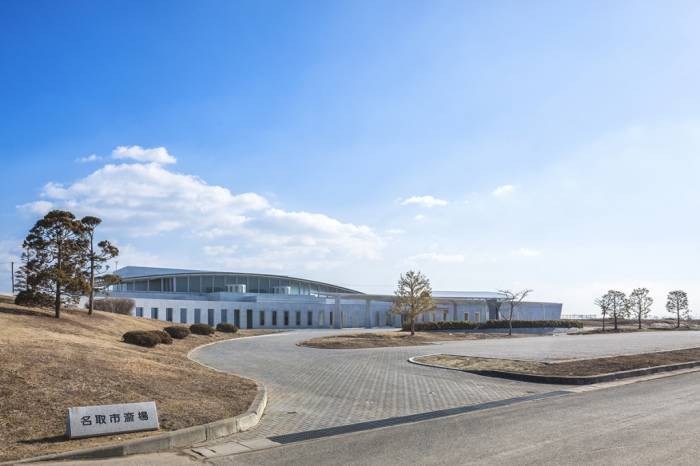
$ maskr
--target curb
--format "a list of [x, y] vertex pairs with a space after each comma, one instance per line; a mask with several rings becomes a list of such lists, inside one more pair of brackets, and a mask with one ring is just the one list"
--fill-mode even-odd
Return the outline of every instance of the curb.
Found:
[[[197, 443], [208, 441], [251, 429], [259, 423], [267, 404], [267, 389], [262, 383], [255, 381], [258, 391], [248, 410], [244, 413], [234, 417], [220, 420], [209, 423], [177, 430], [139, 439], [91, 448], [46, 455], [1, 463], [0, 465], [20, 464], [56, 460], [79, 459], [101, 459], [138, 454], [159, 452], [179, 448], [189, 447]], [[190, 354], [202, 347], [231, 340], [223, 340], [196, 347], [186, 354], [187, 358], [204, 366], [213, 369], [190, 358]], [[238, 338], [238, 339], [264, 336], [268, 335], [255, 336]]]
[[478, 375], [501, 378], [512, 380], [537, 383], [571, 385], [584, 385], [593, 384], [659, 373], [692, 368], [700, 366], [700, 361], [695, 361], [636, 369], [592, 376], [549, 376], [493, 370], [471, 370], [455, 368], [432, 364], [425, 363], [417, 361], [413, 357], [408, 359], [408, 362], [418, 365], [443, 369], [472, 373]]

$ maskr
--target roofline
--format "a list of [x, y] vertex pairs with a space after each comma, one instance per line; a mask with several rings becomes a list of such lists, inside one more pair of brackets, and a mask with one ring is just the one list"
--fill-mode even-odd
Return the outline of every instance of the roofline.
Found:
[[[362, 292], [341, 286], [309, 279], [284, 275], [254, 273], [234, 272], [225, 272], [197, 270], [198, 271], [186, 271], [174, 273], [130, 276], [128, 277], [120, 277], [123, 281], [137, 279], [149, 279], [171, 277], [185, 275], [241, 275], [273, 278], [298, 280], [313, 284], [336, 288], [338, 289], [345, 290], [348, 294], [365, 295]], [[130, 267], [128, 265], [122, 268]], [[117, 272], [116, 275], [120, 276]]]

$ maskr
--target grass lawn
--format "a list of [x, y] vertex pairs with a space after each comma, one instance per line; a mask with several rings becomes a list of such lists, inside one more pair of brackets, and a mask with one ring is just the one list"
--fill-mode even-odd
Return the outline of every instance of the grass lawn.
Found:
[[687, 349], [650, 353], [599, 358], [571, 360], [550, 362], [530, 361], [450, 355], [435, 355], [425, 356], [414, 358], [418, 362], [469, 371], [492, 370], [551, 376], [590, 376], [678, 363], [700, 361], [700, 348]]
[[120, 335], [129, 330], [162, 329], [170, 323], [100, 312], [90, 316], [83, 310], [65, 310], [60, 319], [55, 319], [50, 311], [16, 306], [5, 299], [0, 302], [0, 432], [0, 461], [90, 447], [119, 440], [143, 437], [154, 433], [135, 433], [68, 441], [64, 436], [68, 407], [155, 400], [162, 430], [172, 430], [204, 423], [241, 414], [247, 410], [257, 392], [255, 383], [250, 380], [210, 370], [186, 358], [188, 350], [206, 343], [268, 332], [243, 330], [234, 335], [217, 333], [213, 336], [191, 335], [183, 340], [149, 349], [123, 343]]
[[442, 332], [418, 332], [412, 337], [409, 332], [395, 331], [389, 332], [349, 334], [316, 338], [303, 341], [298, 345], [326, 349], [352, 349], [371, 348], [427, 345], [438, 342], [460, 340], [473, 340], [503, 338], [508, 338], [506, 334], [490, 333]]

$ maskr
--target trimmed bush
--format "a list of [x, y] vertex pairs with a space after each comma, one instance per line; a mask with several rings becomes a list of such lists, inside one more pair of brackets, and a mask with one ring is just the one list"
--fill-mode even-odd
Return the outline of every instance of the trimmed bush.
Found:
[[190, 335], [190, 331], [187, 327], [181, 326], [171, 326], [166, 328], [165, 326], [164, 331], [168, 333], [172, 338], [177, 339], [183, 339]]
[[47, 308], [53, 306], [54, 302], [54, 298], [49, 295], [45, 293], [41, 293], [35, 292], [28, 290], [21, 290], [17, 295], [14, 302], [16, 305], [30, 307], [45, 307]]
[[229, 333], [236, 333], [239, 329], [238, 327], [232, 324], [228, 323], [220, 323], [216, 326], [216, 330], [220, 332]]
[[157, 334], [151, 331], [128, 331], [123, 336], [123, 340], [124, 342], [144, 347], [154, 347], [161, 342], [161, 337]]
[[[94, 309], [99, 311], [110, 312], [123, 315], [130, 315], [135, 306], [135, 302], [133, 299], [121, 298], [104, 298], [94, 300]], [[86, 308], [90, 305], [86, 302]]]
[[191, 333], [201, 335], [210, 335], [214, 333], [215, 329], [211, 326], [207, 324], [201, 323], [197, 323], [199, 324], [192, 324], [189, 328], [191, 332]]
[[[418, 322], [415, 323], [415, 330], [420, 331], [443, 330], [470, 330], [493, 329], [508, 328], [509, 324], [507, 320], [490, 320], [484, 323], [479, 323], [470, 321]], [[512, 328], [583, 328], [583, 322], [575, 320], [512, 320]], [[404, 331], [410, 331], [410, 325], [406, 322], [401, 329]]]
[[159, 338], [159, 342], [163, 344], [167, 344], [168, 345], [173, 343], [173, 340], [171, 336], [166, 332], [162, 330], [153, 330], [149, 332], [151, 332]]

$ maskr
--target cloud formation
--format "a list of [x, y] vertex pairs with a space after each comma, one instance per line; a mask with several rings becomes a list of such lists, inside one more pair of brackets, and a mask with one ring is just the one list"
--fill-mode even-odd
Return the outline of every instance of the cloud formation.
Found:
[[136, 145], [132, 146], [120, 146], [113, 150], [112, 155], [112, 159], [130, 159], [139, 162], [151, 162], [161, 164], [172, 164], [176, 163], [176, 159], [168, 153], [165, 147], [146, 148]]
[[511, 194], [516, 190], [515, 186], [510, 184], [506, 184], [506, 185], [499, 186], [492, 191], [492, 195], [496, 197], [503, 197], [507, 196]]
[[[199, 255], [206, 255], [224, 265], [235, 259], [240, 263], [277, 268], [281, 267], [308, 268], [323, 262], [335, 264], [352, 259], [374, 259], [379, 257], [384, 240], [368, 226], [346, 223], [321, 213], [284, 210], [273, 206], [265, 197], [253, 192], [233, 193], [228, 188], [209, 184], [198, 177], [169, 170], [160, 163], [136, 163], [107, 164], [85, 177], [65, 186], [57, 183], [47, 183], [41, 193], [41, 199], [19, 206], [21, 210], [41, 215], [54, 208], [69, 209], [78, 216], [94, 215], [104, 219], [102, 228], [105, 233], [127, 240], [168, 235], [176, 249], [184, 243], [197, 245]], [[115, 153], [144, 158], [143, 153], [150, 153], [149, 157], [163, 161], [170, 157], [165, 150], [135, 148], [116, 148]]]
[[461, 254], [445, 254], [430, 252], [432, 253], [423, 253], [411, 256], [406, 261], [410, 263], [433, 262], [431, 263], [448, 264], [462, 263], [465, 261], [465, 257]]
[[449, 203], [446, 200], [440, 199], [430, 195], [423, 196], [412, 196], [408, 198], [401, 201], [401, 205], [418, 205], [418, 206], [430, 208], [438, 206], [445, 206]]

